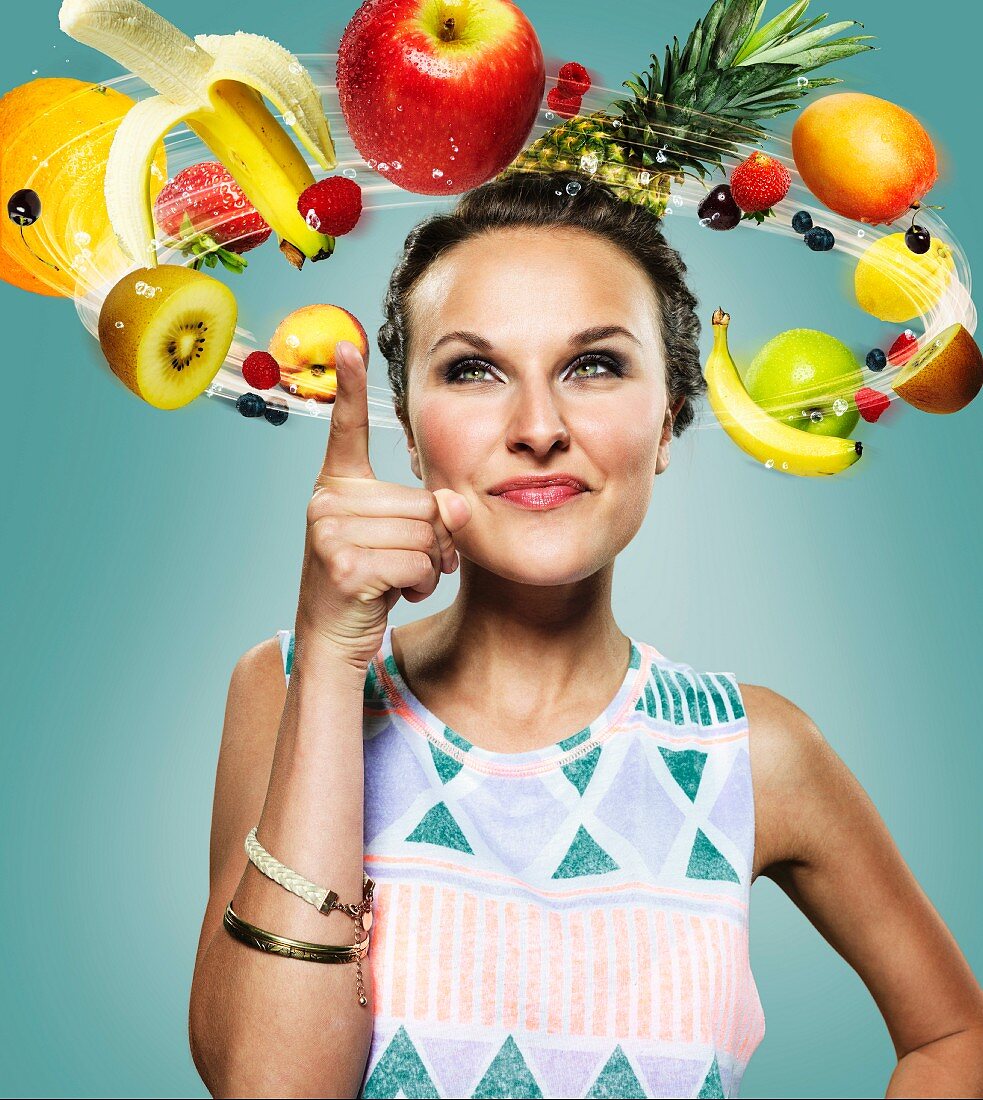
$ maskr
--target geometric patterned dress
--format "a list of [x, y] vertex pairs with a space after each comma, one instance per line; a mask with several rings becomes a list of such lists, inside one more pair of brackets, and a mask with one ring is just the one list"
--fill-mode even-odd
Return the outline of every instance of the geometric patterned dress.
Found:
[[[748, 957], [748, 911], [755, 827], [747, 723], [737, 679], [730, 673], [700, 673], [632, 637], [629, 669], [614, 699], [589, 726], [550, 746], [519, 753], [493, 752], [474, 745], [440, 721], [409, 691], [392, 656], [391, 624], [366, 675], [364, 693], [365, 869], [377, 882], [368, 971], [374, 992], [373, 1036], [359, 1097], [735, 1097], [750, 1056], [764, 1036], [764, 1016]], [[293, 655], [292, 631], [278, 631], [288, 679]]]

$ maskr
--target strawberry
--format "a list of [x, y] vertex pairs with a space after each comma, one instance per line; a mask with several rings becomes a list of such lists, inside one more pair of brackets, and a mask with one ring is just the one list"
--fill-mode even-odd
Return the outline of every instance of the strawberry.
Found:
[[786, 197], [791, 185], [791, 176], [787, 168], [778, 160], [758, 150], [732, 172], [730, 183], [732, 195], [738, 206], [759, 223], [772, 213], [771, 208]]
[[547, 97], [548, 108], [564, 118], [572, 118], [578, 114], [581, 104], [581, 96], [572, 93], [559, 85], [549, 90]]
[[901, 366], [911, 359], [918, 350], [918, 341], [911, 330], [906, 330], [897, 337], [891, 347], [886, 358], [892, 366]]
[[347, 177], [342, 175], [329, 177], [313, 184], [302, 193], [298, 202], [298, 210], [313, 230], [334, 237], [348, 233], [359, 221], [362, 210], [362, 194], [359, 185]]
[[579, 97], [585, 94], [591, 88], [591, 81], [588, 73], [584, 66], [576, 62], [569, 62], [560, 67], [557, 87], [567, 93], [569, 97]]
[[263, 244], [271, 235], [272, 229], [245, 196], [231, 174], [219, 162], [200, 162], [182, 171], [163, 187], [155, 200], [154, 215], [158, 226], [185, 254], [195, 256], [193, 267], [199, 270], [203, 262], [212, 268], [220, 261], [229, 271], [240, 272], [248, 265], [241, 254]]
[[890, 400], [885, 393], [867, 387], [861, 387], [856, 393], [854, 398], [858, 411], [865, 421], [873, 423], [877, 421], [890, 404]]

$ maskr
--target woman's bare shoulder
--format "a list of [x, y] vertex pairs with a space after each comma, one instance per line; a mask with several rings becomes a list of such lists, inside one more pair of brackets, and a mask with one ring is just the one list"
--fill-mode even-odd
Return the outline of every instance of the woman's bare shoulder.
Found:
[[753, 878], [779, 865], [805, 860], [823, 826], [822, 819], [811, 810], [823, 801], [813, 797], [845, 767], [811, 717], [787, 697], [765, 686], [739, 683], [748, 724], [752, 780], [755, 809], [755, 853]]

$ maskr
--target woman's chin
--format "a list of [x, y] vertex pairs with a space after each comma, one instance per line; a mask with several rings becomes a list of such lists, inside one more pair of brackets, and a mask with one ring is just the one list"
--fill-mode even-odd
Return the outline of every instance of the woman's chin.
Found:
[[584, 544], [571, 544], [571, 540], [556, 542], [549, 540], [526, 541], [523, 545], [512, 546], [504, 540], [495, 544], [494, 549], [477, 546], [472, 552], [462, 544], [461, 553], [481, 569], [512, 582], [534, 586], [550, 587], [574, 583], [594, 574], [602, 563], [594, 560], [595, 555], [586, 554]]

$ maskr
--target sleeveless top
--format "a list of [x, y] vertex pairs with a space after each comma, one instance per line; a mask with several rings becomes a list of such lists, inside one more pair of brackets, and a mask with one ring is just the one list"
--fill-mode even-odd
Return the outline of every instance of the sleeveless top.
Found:
[[[747, 1062], [764, 1035], [764, 1014], [748, 959], [748, 911], [755, 828], [746, 716], [734, 674], [697, 672], [631, 637], [630, 666], [614, 699], [589, 726], [550, 746], [514, 754], [485, 750], [446, 726], [411, 693], [393, 658], [390, 624], [364, 683], [365, 869], [377, 884], [366, 980], [374, 992], [373, 1036], [358, 1097], [736, 1097]], [[293, 659], [293, 632], [278, 631], [287, 679]]]

